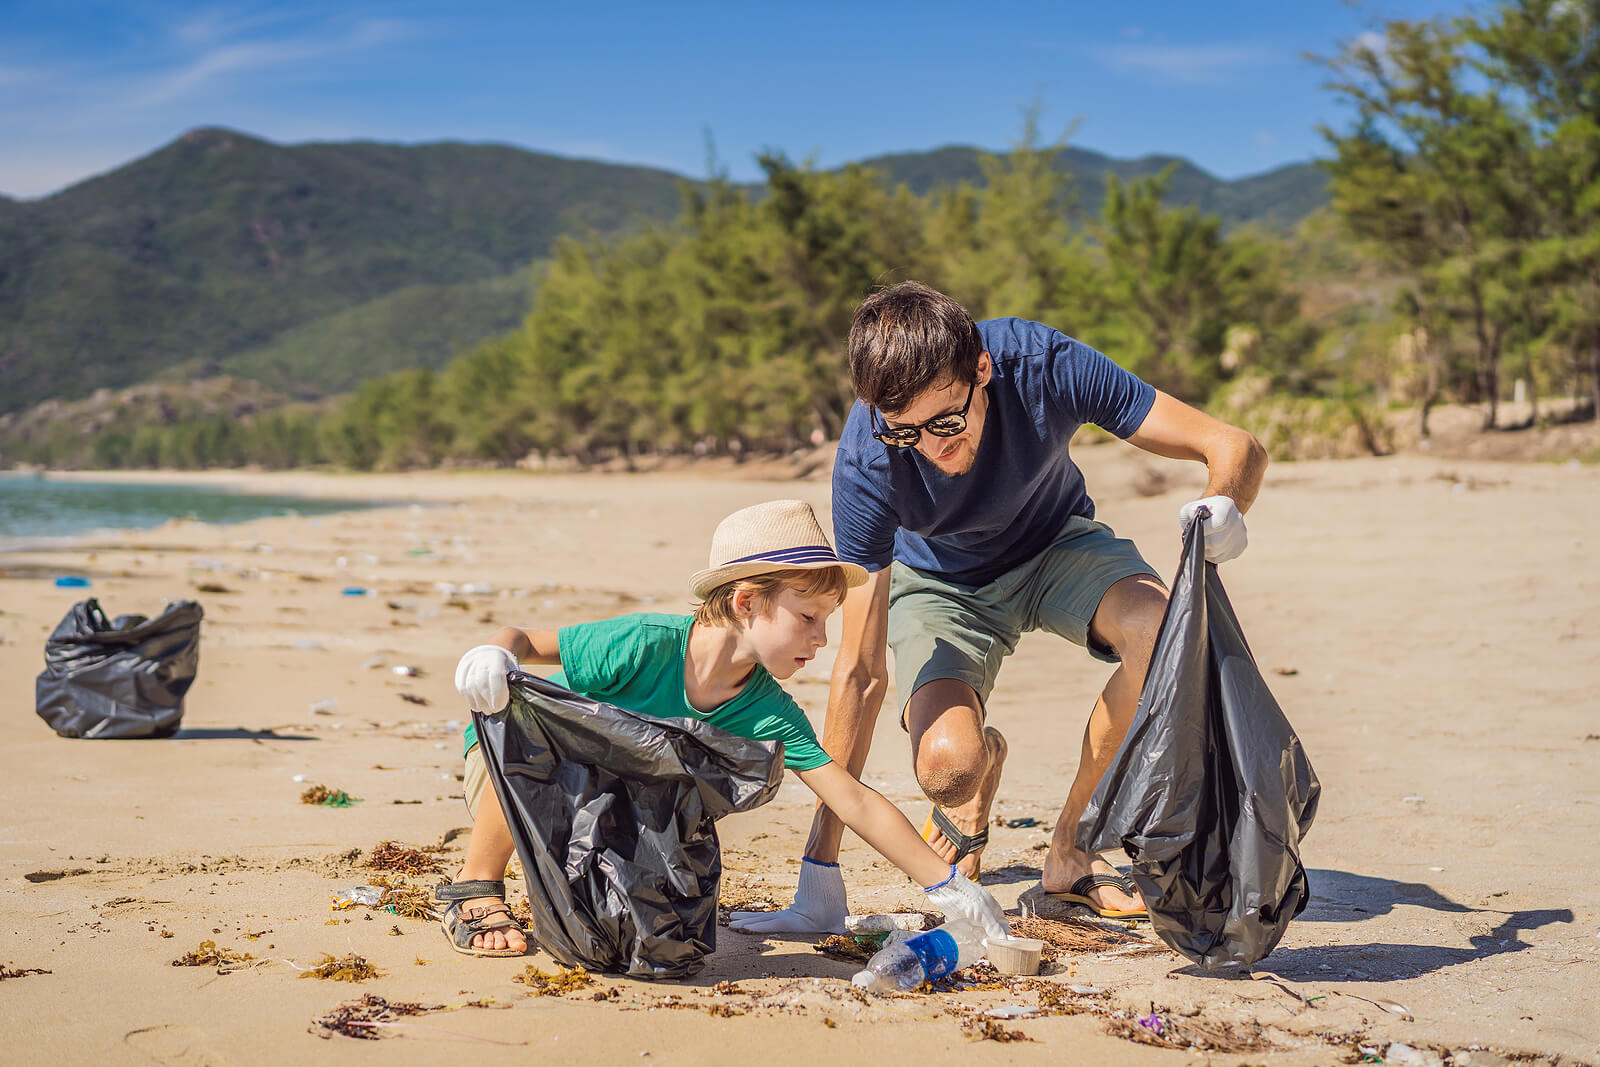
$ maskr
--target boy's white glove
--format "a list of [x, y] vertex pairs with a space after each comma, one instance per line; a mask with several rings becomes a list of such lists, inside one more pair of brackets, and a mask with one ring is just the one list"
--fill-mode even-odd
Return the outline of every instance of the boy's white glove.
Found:
[[761, 934], [802, 933], [844, 933], [847, 912], [846, 892], [838, 863], [827, 864], [803, 857], [794, 901], [790, 908], [774, 912], [734, 912], [730, 917], [730, 927], [741, 932]]
[[925, 889], [929, 903], [945, 914], [947, 919], [957, 917], [969, 920], [981, 927], [988, 937], [1010, 937], [1010, 929], [1002, 907], [989, 892], [963, 875], [952, 865], [950, 878], [940, 884]]
[[502, 710], [509, 703], [508, 673], [518, 668], [518, 660], [511, 651], [500, 646], [487, 644], [474, 647], [463, 655], [455, 671], [455, 685], [471, 711], [493, 714]]
[[1226, 496], [1212, 496], [1186, 503], [1180, 510], [1180, 537], [1186, 532], [1196, 513], [1202, 507], [1208, 508], [1209, 516], [1204, 520], [1205, 556], [1208, 561], [1217, 564], [1231, 560], [1241, 555], [1249, 542], [1244, 519], [1234, 500]]

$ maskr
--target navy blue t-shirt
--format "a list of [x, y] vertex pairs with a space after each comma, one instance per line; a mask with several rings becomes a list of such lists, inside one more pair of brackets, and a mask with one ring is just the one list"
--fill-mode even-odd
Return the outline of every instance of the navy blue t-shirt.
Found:
[[1156, 390], [1099, 352], [1045, 325], [1008, 317], [976, 324], [994, 369], [986, 389], [988, 411], [974, 464], [965, 475], [945, 476], [915, 449], [892, 450], [872, 437], [872, 409], [857, 400], [842, 432], [833, 475], [833, 520], [839, 557], [872, 570], [883, 569], [894, 559], [957, 584], [982, 587], [1047, 547], [1073, 515], [1094, 516], [1081, 471], [1068, 455], [1069, 441], [1082, 423], [1093, 423], [1124, 439], [1138, 430], [1154, 402]]

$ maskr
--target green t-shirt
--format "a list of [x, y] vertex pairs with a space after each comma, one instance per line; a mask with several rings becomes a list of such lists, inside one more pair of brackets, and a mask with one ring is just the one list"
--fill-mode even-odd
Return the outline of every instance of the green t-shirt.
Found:
[[[810, 770], [830, 762], [802, 710], [766, 670], [758, 665], [746, 685], [730, 700], [707, 713], [690, 706], [684, 688], [687, 641], [693, 616], [660, 614], [636, 614], [562, 628], [557, 633], [562, 669], [549, 677], [552, 682], [583, 695], [653, 718], [694, 718], [736, 735], [760, 741], [782, 741], [786, 766], [798, 770]], [[475, 726], [468, 724], [465, 734], [466, 751], [476, 744]]]

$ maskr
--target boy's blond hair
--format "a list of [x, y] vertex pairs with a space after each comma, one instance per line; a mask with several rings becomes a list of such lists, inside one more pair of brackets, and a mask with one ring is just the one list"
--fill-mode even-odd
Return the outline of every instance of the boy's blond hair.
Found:
[[759, 614], [786, 588], [803, 597], [832, 596], [836, 602], [842, 601], [849, 587], [846, 575], [840, 566], [817, 569], [797, 569], [779, 570], [727, 582], [712, 589], [694, 611], [694, 622], [709, 626], [732, 626], [741, 621], [734, 610], [734, 597], [738, 592], [747, 591], [752, 594], [755, 612]]

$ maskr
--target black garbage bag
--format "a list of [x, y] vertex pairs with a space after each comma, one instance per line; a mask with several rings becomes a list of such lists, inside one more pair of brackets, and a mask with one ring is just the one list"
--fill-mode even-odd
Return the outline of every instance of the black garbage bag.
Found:
[[141, 615], [124, 615], [110, 622], [95, 599], [91, 598], [75, 604], [46, 641], [45, 666], [36, 681], [36, 713], [62, 737], [126, 739], [173, 736], [180, 727], [185, 696], [197, 673], [202, 606], [192, 600], [173, 603], [153, 620]]
[[714, 820], [730, 813], [752, 809], [772, 799], [781, 784], [784, 768], [781, 743], [749, 740], [692, 719], [655, 719], [583, 697], [532, 675], [512, 674], [510, 704], [501, 714], [473, 716], [482, 753], [523, 866], [535, 940], [563, 965], [646, 979], [681, 978], [698, 973], [715, 944], [721, 860]]
[[1269, 954], [1309, 899], [1309, 884], [1298, 851], [1317, 809], [1320, 786], [1298, 739], [1260, 674], [1214, 567], [1204, 560], [1204, 535], [1198, 517], [1186, 531], [1183, 554], [1132, 727], [1090, 801], [1077, 829], [1077, 847], [1096, 852], [1121, 846], [1133, 861], [1133, 878], [1148, 907], [1153, 928], [1170, 947], [1206, 969], [1251, 964]]

